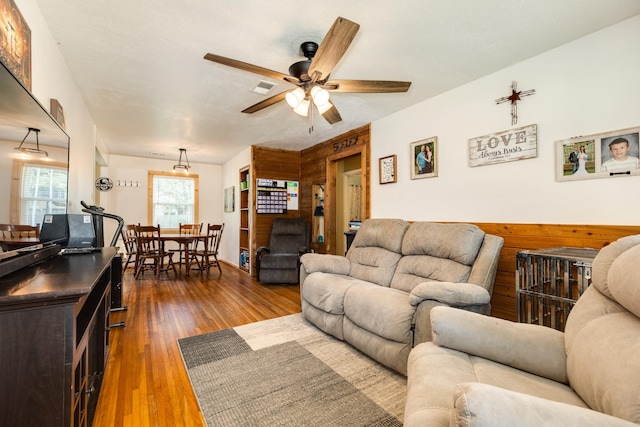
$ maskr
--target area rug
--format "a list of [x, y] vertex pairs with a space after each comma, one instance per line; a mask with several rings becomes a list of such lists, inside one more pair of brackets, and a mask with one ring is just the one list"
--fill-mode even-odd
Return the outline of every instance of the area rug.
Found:
[[349, 345], [324, 334], [297, 314], [178, 340], [180, 350], [207, 426], [401, 426], [406, 392], [406, 378], [388, 369], [360, 353]]

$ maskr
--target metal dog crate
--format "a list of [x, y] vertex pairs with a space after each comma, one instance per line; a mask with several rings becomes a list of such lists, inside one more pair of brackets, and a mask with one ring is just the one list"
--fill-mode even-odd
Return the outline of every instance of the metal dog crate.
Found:
[[579, 297], [591, 283], [591, 264], [599, 250], [585, 248], [558, 247], [554, 248], [517, 252], [516, 286], [517, 316], [519, 322], [537, 324], [564, 331], [567, 317]]

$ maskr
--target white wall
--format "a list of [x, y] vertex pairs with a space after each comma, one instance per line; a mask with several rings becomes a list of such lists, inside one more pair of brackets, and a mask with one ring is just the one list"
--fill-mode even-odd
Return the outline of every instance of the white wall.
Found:
[[[110, 191], [101, 193], [101, 205], [109, 212], [122, 217], [126, 224], [148, 223], [148, 171], [170, 171], [177, 160], [152, 159], [115, 155], [109, 155], [108, 160], [108, 175], [116, 185]], [[199, 222], [203, 222], [205, 228], [208, 223], [220, 223], [222, 219], [223, 193], [221, 184], [222, 176], [222, 167], [218, 165], [203, 164], [190, 162], [190, 175], [197, 174], [199, 178]], [[115, 221], [109, 221], [109, 226], [105, 219], [105, 240], [107, 244], [115, 229]], [[131, 182], [137, 182], [139, 186], [117, 186], [117, 180]]]
[[[391, 154], [398, 154], [398, 183], [382, 185], [372, 181], [372, 216], [425, 220], [543, 223], [579, 223], [639, 225], [640, 199], [638, 195], [640, 176], [565, 182], [555, 182], [555, 141], [575, 136], [597, 133], [640, 125], [640, 48], [640, 16], [622, 23], [463, 86], [388, 117], [372, 123], [372, 177], [378, 177], [378, 158]], [[138, 181], [146, 182], [146, 170], [168, 168], [167, 164], [138, 166], [139, 159], [108, 155], [88, 110], [34, 0], [14, 0], [32, 29], [32, 93], [48, 109], [50, 97], [58, 99], [64, 109], [67, 132], [70, 136], [70, 212], [78, 212], [80, 200], [94, 204], [95, 146], [110, 163], [102, 172], [117, 180], [121, 173], [144, 177]], [[517, 80], [521, 90], [535, 88], [537, 93], [519, 103], [520, 122], [516, 127], [536, 123], [538, 127], [538, 158], [522, 161], [471, 168], [467, 165], [467, 139], [511, 128], [508, 104], [495, 105], [494, 100], [509, 93], [511, 80]], [[226, 225], [221, 248], [221, 259], [237, 264], [239, 213], [237, 207], [239, 194], [238, 169], [250, 163], [249, 148], [220, 167], [197, 165], [210, 181], [201, 180], [201, 217], [204, 222], [222, 220]], [[435, 135], [439, 142], [439, 178], [411, 180], [409, 143]], [[146, 221], [146, 191], [143, 210], [137, 210], [141, 202], [136, 193], [121, 193], [116, 188], [111, 195], [102, 195], [100, 204], [108, 210], [122, 216], [129, 222]], [[223, 214], [223, 189], [235, 185], [236, 211]]]
[[250, 164], [251, 156], [251, 148], [247, 148], [223, 165], [222, 170], [222, 189], [234, 186], [235, 208], [234, 212], [226, 213], [223, 212], [223, 221], [225, 225], [219, 251], [219, 259], [224, 260], [234, 265], [239, 265], [239, 236], [240, 220], [239, 203], [240, 197], [239, 174], [239, 170]]
[[[498, 222], [560, 224], [599, 224], [640, 225], [640, 176], [632, 176], [564, 182], [555, 182], [555, 141], [582, 135], [601, 133], [640, 125], [640, 15], [628, 20], [458, 88], [372, 123], [372, 178], [378, 176], [378, 158], [397, 153], [398, 167], [398, 183], [381, 185], [375, 178], [372, 183], [371, 211], [373, 217], [396, 217], [411, 220]], [[496, 105], [494, 100], [509, 94], [512, 80], [517, 81], [519, 90], [535, 89], [537, 93], [518, 102], [519, 122], [513, 128], [534, 124], [538, 125], [538, 158], [472, 168], [468, 166], [468, 139], [512, 128], [508, 103]], [[439, 177], [410, 180], [411, 162], [409, 143], [433, 136], [438, 138]]]
[[89, 112], [66, 65], [37, 5], [35, 0], [14, 0], [31, 29], [32, 61], [32, 93], [48, 111], [51, 97], [57, 99], [63, 107], [67, 133], [70, 137], [70, 153], [69, 212], [81, 212], [80, 200], [90, 204], [94, 203], [94, 178], [95, 136], [96, 132], [94, 121]]

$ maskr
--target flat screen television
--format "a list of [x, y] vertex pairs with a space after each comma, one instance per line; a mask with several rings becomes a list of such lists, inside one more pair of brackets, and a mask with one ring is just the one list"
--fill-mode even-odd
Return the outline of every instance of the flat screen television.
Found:
[[[41, 201], [42, 194], [46, 191], [37, 181], [28, 185], [27, 180], [35, 177], [28, 177], [27, 165], [46, 165], [56, 170], [56, 189], [53, 193], [56, 213], [65, 213], [68, 205], [68, 183], [69, 137], [47, 110], [15, 77], [0, 60], [0, 224], [18, 224], [41, 225], [44, 215], [51, 207]], [[26, 187], [31, 188], [31, 194], [22, 194]], [[21, 143], [30, 150], [17, 150]], [[48, 154], [33, 152], [38, 145], [40, 150]]]

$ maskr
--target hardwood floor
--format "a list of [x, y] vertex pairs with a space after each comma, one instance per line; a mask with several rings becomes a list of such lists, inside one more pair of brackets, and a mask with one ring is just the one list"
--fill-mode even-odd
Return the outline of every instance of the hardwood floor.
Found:
[[93, 426], [98, 427], [131, 426], [205, 426], [202, 418], [179, 352], [177, 339], [295, 313], [300, 312], [299, 286], [262, 285], [233, 266], [222, 264], [222, 277], [212, 271], [210, 278], [193, 271], [187, 279], [180, 273], [176, 279], [173, 273], [163, 274], [158, 281], [150, 272], [135, 280], [131, 269], [126, 270], [123, 280], [123, 305], [128, 306], [128, 310], [112, 313], [111, 324], [124, 320], [126, 327], [111, 329], [111, 348]]

